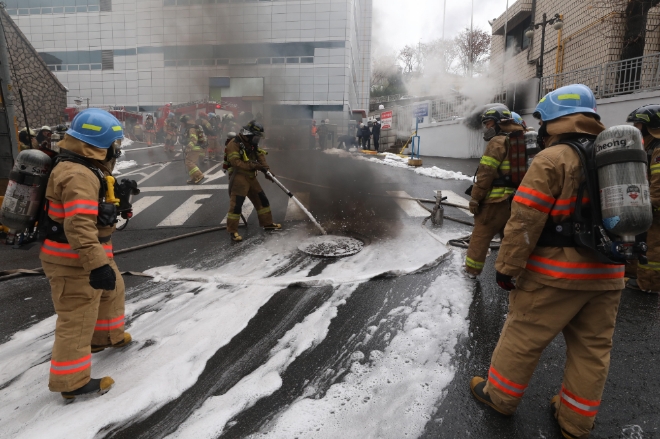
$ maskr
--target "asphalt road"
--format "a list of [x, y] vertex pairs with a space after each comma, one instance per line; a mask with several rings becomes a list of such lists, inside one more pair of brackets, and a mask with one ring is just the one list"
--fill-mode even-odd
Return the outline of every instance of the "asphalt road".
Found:
[[[507, 295], [494, 284], [493, 253], [482, 276], [474, 285], [474, 295], [469, 315], [469, 336], [460, 340], [453, 362], [457, 372], [445, 395], [438, 395], [437, 410], [425, 427], [423, 438], [560, 438], [558, 429], [550, 414], [549, 401], [560, 387], [565, 347], [561, 334], [546, 350], [516, 415], [506, 419], [477, 404], [469, 394], [468, 383], [473, 375], [485, 375], [507, 311]], [[386, 195], [394, 191], [415, 197], [432, 198], [435, 189], [462, 194], [470, 182], [427, 178], [405, 170], [309, 151], [272, 151], [268, 158], [274, 172], [332, 232], [358, 233], [369, 240], [396, 233], [401, 226], [420, 221]], [[390, 311], [424, 291], [450, 261], [426, 271], [401, 277], [374, 279], [361, 285], [338, 311], [323, 342], [298, 357], [282, 374], [282, 387], [233, 419], [221, 437], [240, 438], [259, 431], [271, 418], [304, 394], [308, 382], [314, 382], [319, 396], [344, 376], [340, 373], [328, 377], [325, 370], [344, 371], [352, 359], [344, 353], [383, 349], [398, 328], [396, 320], [373, 335], [366, 345], [359, 344], [371, 323], [387, 316]], [[209, 397], [224, 393], [266, 360], [269, 352], [281, 336], [329, 298], [330, 288], [291, 286], [275, 294], [241, 332], [212, 356], [196, 384], [170, 403], [131, 424], [106, 428], [98, 437], [125, 438], [158, 438], [172, 432]], [[610, 373], [593, 438], [660, 438], [660, 388], [655, 373], [660, 355], [660, 312], [658, 297], [625, 291], [619, 313]], [[185, 186], [186, 174], [180, 157], [137, 143], [127, 149], [126, 159], [136, 161], [140, 166], [123, 170], [123, 177], [139, 180], [143, 192], [134, 201], [145, 206], [113, 240], [116, 250], [221, 224], [228, 210], [227, 179], [216, 162], [203, 165], [211, 180], [198, 187]], [[215, 232], [117, 256], [120, 269], [140, 272], [153, 267], [175, 264], [181, 267], [201, 268], [226, 261], [237, 254], [252, 251], [269, 237], [259, 229], [253, 212], [247, 230], [241, 229], [247, 241], [237, 246], [231, 243], [225, 231]], [[29, 327], [53, 314], [47, 280], [36, 275], [0, 283], [0, 343], [4, 343], [15, 333]], [[287, 227], [313, 227], [292, 213], [287, 196], [262, 178], [276, 221]], [[38, 245], [19, 250], [0, 247], [1, 269], [38, 267]], [[125, 276], [128, 302], [148, 293], [151, 283], [146, 277]], [[424, 163], [469, 173], [476, 167], [475, 161], [429, 159]], [[447, 221], [445, 226], [460, 235], [468, 229]], [[447, 213], [466, 220], [470, 219], [464, 212], [450, 208]], [[300, 265], [312, 263], [303, 255], [292, 263]], [[329, 260], [314, 267], [317, 273], [334, 262]]]

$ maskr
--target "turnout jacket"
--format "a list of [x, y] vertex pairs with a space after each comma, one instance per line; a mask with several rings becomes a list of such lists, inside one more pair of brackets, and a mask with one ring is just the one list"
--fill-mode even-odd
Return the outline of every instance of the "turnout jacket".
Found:
[[654, 135], [645, 136], [644, 140], [646, 145], [650, 147], [654, 144], [658, 144], [652, 152], [649, 164], [649, 181], [651, 202], [652, 202], [654, 213], [656, 215], [660, 214], [660, 130], [652, 130], [657, 133]]
[[510, 219], [506, 226], [502, 243], [496, 263], [497, 271], [517, 278], [517, 286], [533, 283], [569, 290], [619, 290], [624, 288], [624, 265], [612, 265], [599, 263], [591, 251], [577, 247], [537, 247], [538, 240], [548, 219], [557, 224], [570, 220], [576, 204], [578, 187], [585, 179], [578, 154], [569, 146], [561, 143], [562, 139], [574, 137], [576, 133], [596, 136], [606, 128], [598, 120], [582, 114], [577, 114], [560, 118], [549, 123], [547, 127], [549, 137], [546, 141], [547, 147], [535, 157], [513, 200]]
[[230, 166], [228, 170], [229, 174], [237, 170], [239, 174], [243, 174], [252, 178], [256, 178], [256, 171], [257, 167], [256, 162], [269, 169], [265, 156], [267, 151], [257, 148], [252, 148], [247, 140], [242, 135], [238, 135], [228, 143], [226, 150], [227, 160]]
[[[110, 239], [115, 226], [100, 226], [97, 222], [98, 209], [101, 186], [98, 176], [82, 164], [65, 161], [55, 166], [50, 175], [46, 191], [46, 197], [48, 201], [48, 215], [52, 220], [62, 224], [68, 243], [61, 243], [46, 239], [41, 249], [40, 258], [43, 261], [66, 266], [81, 267], [88, 271], [104, 266], [113, 258], [112, 243]], [[68, 135], [58, 144], [61, 148], [75, 153], [86, 158], [92, 166], [99, 168], [106, 175], [110, 175], [115, 162], [104, 162], [106, 151], [89, 145]]]
[[204, 133], [202, 128], [198, 125], [189, 125], [185, 127], [182, 137], [182, 142], [185, 146], [188, 151], [201, 151], [202, 146], [206, 144], [206, 137]]
[[507, 138], [506, 135], [516, 131], [524, 131], [523, 127], [512, 122], [500, 125], [501, 132], [490, 140], [486, 146], [486, 150], [480, 161], [476, 176], [476, 180], [471, 193], [472, 198], [481, 204], [485, 204], [501, 202], [507, 200], [516, 191], [512, 188], [492, 185], [495, 180], [511, 173], [511, 169], [506, 142]]

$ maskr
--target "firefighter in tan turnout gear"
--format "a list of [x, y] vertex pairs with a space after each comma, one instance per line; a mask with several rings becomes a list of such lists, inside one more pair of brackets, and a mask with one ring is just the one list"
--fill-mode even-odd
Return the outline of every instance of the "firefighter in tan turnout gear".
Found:
[[262, 170], [268, 180], [269, 166], [265, 158], [266, 152], [257, 146], [264, 133], [263, 127], [259, 122], [251, 121], [227, 144], [225, 161], [228, 165], [230, 204], [227, 220], [227, 229], [233, 241], [242, 241], [242, 237], [238, 233], [239, 221], [241, 217], [242, 207], [246, 197], [249, 198], [257, 212], [259, 223], [266, 230], [281, 230], [281, 225], [273, 222], [270, 203], [257, 179], [257, 172]]
[[[511, 112], [503, 104], [497, 104], [486, 109], [481, 118], [484, 129], [484, 138], [488, 143], [475, 177], [475, 182], [471, 192], [470, 211], [474, 214], [475, 226], [470, 241], [465, 264], [465, 269], [468, 276], [474, 278], [482, 272], [491, 241], [495, 235], [502, 233], [510, 214], [510, 204], [509, 199], [514, 192], [510, 177], [511, 173], [510, 146], [512, 141], [519, 142], [523, 135], [523, 127], [513, 121]], [[520, 135], [512, 137], [513, 132]]]
[[660, 293], [660, 287], [660, 105], [647, 105], [633, 111], [627, 118], [627, 122], [632, 122], [642, 133], [648, 157], [649, 168], [648, 172], [651, 201], [653, 208], [653, 223], [644, 240], [648, 246], [647, 254], [648, 264], [637, 266], [637, 279], [631, 279], [626, 283], [626, 288], [639, 290], [649, 293]]
[[131, 341], [131, 336], [124, 329], [124, 301], [125, 295], [123, 279], [114, 261], [111, 237], [117, 217], [115, 205], [105, 202], [107, 182], [105, 177], [111, 175], [123, 135], [120, 121], [101, 109], [89, 109], [81, 112], [74, 119], [63, 141], [58, 144], [62, 150], [50, 175], [46, 193], [46, 227], [48, 233], [41, 250], [40, 257], [44, 271], [49, 280], [57, 318], [50, 370], [49, 389], [60, 393], [66, 400], [74, 400], [77, 396], [107, 392], [114, 382], [110, 377], [91, 379], [92, 353], [111, 347], [123, 347]]
[[587, 438], [593, 428], [608, 373], [615, 322], [624, 281], [624, 265], [601, 263], [596, 253], [584, 247], [577, 247], [573, 235], [563, 236], [561, 225], [566, 225], [574, 213], [580, 184], [585, 179], [579, 154], [568, 144], [577, 139], [593, 139], [605, 129], [596, 111], [596, 100], [590, 89], [583, 85], [571, 85], [556, 90], [543, 97], [534, 115], [542, 121], [539, 135], [546, 147], [534, 159], [513, 200], [511, 214], [496, 263], [498, 285], [509, 292], [509, 311], [486, 378], [474, 377], [469, 385], [475, 398], [505, 415], [512, 415], [520, 402], [544, 348], [562, 331], [567, 347], [567, 359], [562, 383], [550, 406], [565, 438]]
[[198, 167], [199, 157], [203, 154], [206, 141], [203, 131], [189, 115], [183, 115], [180, 119], [181, 125], [181, 142], [184, 148], [185, 158], [185, 163], [189, 177], [188, 184], [199, 184], [205, 177]]

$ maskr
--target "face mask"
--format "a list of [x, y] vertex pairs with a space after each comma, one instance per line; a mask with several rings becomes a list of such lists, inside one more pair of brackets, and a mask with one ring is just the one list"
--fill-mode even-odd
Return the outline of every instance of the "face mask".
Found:
[[495, 126], [488, 128], [484, 128], [483, 134], [484, 133], [483, 137], [485, 141], [489, 141], [490, 140], [497, 135], [497, 130]]
[[253, 136], [251, 140], [251, 144], [256, 147], [259, 143], [261, 138], [260, 136]]

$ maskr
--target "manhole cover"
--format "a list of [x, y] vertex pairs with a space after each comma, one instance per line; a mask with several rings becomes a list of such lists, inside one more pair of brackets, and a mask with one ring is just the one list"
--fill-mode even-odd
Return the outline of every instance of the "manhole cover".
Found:
[[299, 246], [299, 250], [312, 256], [327, 257], [344, 257], [356, 254], [364, 248], [364, 243], [360, 240], [354, 238], [334, 235], [326, 235], [311, 238], [306, 240]]

